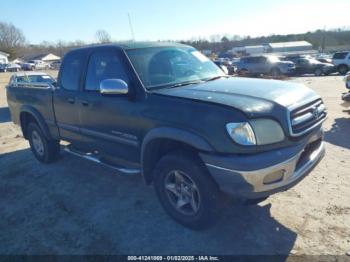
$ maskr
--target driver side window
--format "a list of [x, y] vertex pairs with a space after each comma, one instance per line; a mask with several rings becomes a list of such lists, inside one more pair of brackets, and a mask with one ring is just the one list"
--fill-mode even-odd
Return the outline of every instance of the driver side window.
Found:
[[100, 86], [101, 81], [107, 79], [120, 79], [124, 81], [129, 84], [128, 78], [122, 63], [116, 52], [110, 51], [97, 51], [91, 55], [89, 60], [86, 78], [85, 85], [85, 90], [90, 91], [98, 91]]

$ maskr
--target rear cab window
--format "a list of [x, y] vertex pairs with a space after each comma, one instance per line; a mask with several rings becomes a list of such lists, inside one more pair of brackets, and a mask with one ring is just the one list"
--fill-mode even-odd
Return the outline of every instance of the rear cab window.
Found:
[[86, 59], [86, 55], [85, 52], [78, 51], [74, 51], [66, 55], [66, 56], [63, 61], [58, 83], [60, 87], [61, 87], [65, 90], [74, 91], [78, 91], [79, 89], [81, 77]]

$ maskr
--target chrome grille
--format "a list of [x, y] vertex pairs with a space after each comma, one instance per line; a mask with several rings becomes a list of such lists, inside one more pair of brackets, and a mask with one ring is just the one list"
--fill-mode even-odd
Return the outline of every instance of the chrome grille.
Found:
[[290, 112], [290, 130], [292, 136], [299, 136], [304, 134], [311, 130], [322, 123], [326, 118], [327, 114], [325, 106], [321, 99], [318, 99], [295, 109]]

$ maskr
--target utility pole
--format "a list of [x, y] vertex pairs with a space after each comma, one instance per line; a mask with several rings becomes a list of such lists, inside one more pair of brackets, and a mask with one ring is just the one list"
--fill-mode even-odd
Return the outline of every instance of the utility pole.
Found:
[[322, 36], [322, 53], [326, 52], [325, 51], [326, 39], [326, 26], [324, 26], [324, 28]]
[[131, 34], [132, 38], [132, 41], [135, 41], [135, 38], [132, 24], [130, 15], [128, 12], [128, 17], [130, 29]]

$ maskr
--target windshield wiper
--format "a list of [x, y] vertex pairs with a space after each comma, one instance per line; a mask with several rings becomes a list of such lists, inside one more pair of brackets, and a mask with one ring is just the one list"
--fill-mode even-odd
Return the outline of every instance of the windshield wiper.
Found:
[[217, 76], [209, 78], [204, 80], [205, 82], [212, 81], [222, 78], [228, 78], [231, 76], [224, 75], [220, 75], [222, 76]]
[[174, 88], [188, 85], [197, 84], [202, 82], [204, 81], [200, 81], [196, 80], [198, 81], [192, 81], [184, 82], [172, 85], [167, 88]]

